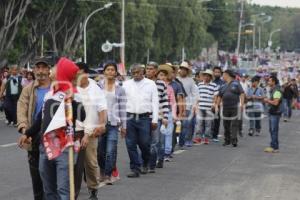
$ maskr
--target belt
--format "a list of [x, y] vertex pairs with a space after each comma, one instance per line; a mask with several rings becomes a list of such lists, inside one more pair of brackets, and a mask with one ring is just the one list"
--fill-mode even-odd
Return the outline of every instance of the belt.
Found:
[[127, 112], [127, 117], [130, 118], [138, 118], [151, 117], [151, 113], [140, 113], [142, 114], [131, 113]]

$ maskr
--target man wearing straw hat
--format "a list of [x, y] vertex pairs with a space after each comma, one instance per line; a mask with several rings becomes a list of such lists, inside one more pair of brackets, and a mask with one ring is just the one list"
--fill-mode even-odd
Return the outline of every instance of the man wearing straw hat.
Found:
[[179, 146], [182, 147], [184, 146], [191, 147], [193, 143], [192, 140], [193, 135], [192, 130], [192, 119], [197, 106], [197, 102], [199, 95], [196, 85], [194, 81], [191, 76], [192, 72], [191, 68], [187, 62], [182, 62], [179, 67], [180, 70], [178, 79], [182, 82], [184, 88], [187, 95], [186, 100], [186, 107], [185, 112], [183, 116], [184, 117], [182, 130], [179, 141]]
[[[211, 137], [211, 129], [212, 123], [214, 119], [214, 112], [216, 109], [216, 103], [218, 92], [218, 88], [217, 84], [213, 83], [212, 80], [213, 76], [213, 72], [208, 69], [202, 73], [203, 75], [203, 81], [198, 84], [199, 97], [200, 95], [198, 106], [199, 104], [199, 110], [197, 118], [197, 122], [201, 124], [197, 124], [197, 128], [200, 128], [200, 133], [201, 133], [204, 144], [209, 144], [209, 137]], [[198, 141], [201, 142], [201, 138], [199, 138]]]

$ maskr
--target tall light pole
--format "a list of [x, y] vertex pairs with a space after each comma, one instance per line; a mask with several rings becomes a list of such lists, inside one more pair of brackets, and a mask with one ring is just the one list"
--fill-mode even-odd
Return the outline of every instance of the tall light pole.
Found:
[[121, 43], [124, 44], [124, 46], [120, 48], [120, 59], [122, 64], [124, 68], [123, 71], [124, 69], [123, 75], [125, 75], [126, 74], [125, 59], [125, 0], [122, 0], [122, 6], [121, 23]]
[[240, 18], [239, 22], [238, 37], [236, 51], [236, 55], [239, 56], [240, 43], [241, 37], [242, 21], [243, 17], [244, 5], [244, 0], [241, 0], [241, 5]]
[[273, 19], [272, 18], [271, 16], [267, 16], [267, 20], [266, 18], [265, 20], [261, 22], [261, 26], [259, 26], [259, 50], [261, 53], [261, 37], [264, 26], [264, 24], [269, 22]]
[[89, 14], [87, 18], [85, 19], [84, 24], [83, 35], [84, 33], [84, 62], [87, 63], [87, 47], [86, 34], [86, 30], [87, 24], [89, 20], [94, 14], [103, 10], [106, 9], [110, 8], [110, 7], [114, 4], [110, 2], [110, 3], [105, 4], [104, 7], [94, 10], [93, 12]]
[[272, 44], [272, 37], [274, 33], [282, 31], [280, 30], [282, 29], [277, 29], [273, 31], [270, 33], [268, 44], [269, 48], [271, 48]]
[[256, 48], [256, 17], [263, 16], [267, 15], [265, 14], [267, 13], [258, 13], [260, 14], [251, 15], [254, 16], [254, 23], [253, 21], [254, 25], [253, 30], [254, 31], [253, 36], [253, 56], [254, 56]]

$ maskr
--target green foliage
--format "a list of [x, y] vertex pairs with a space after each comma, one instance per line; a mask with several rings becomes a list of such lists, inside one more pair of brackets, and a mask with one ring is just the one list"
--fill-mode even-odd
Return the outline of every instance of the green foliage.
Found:
[[[214, 0], [207, 2], [201, 2], [201, 0], [127, 0], [125, 8], [126, 62], [130, 64], [136, 62], [146, 62], [148, 48], [150, 53], [150, 59], [158, 62], [177, 61], [181, 59], [181, 51], [184, 47], [189, 59], [197, 58], [203, 48], [208, 48], [217, 41], [220, 49], [233, 52], [236, 47], [240, 5], [237, 0]], [[94, 1], [60, 0], [32, 0], [22, 21], [19, 25], [18, 32], [10, 49], [2, 54], [11, 62], [16, 62], [22, 58], [29, 59], [36, 55], [40, 54], [41, 44], [41, 38], [43, 34], [45, 51], [57, 49], [61, 54], [76, 58], [83, 57], [83, 48], [82, 25], [86, 17], [94, 10], [102, 7], [108, 0], [98, 2]], [[107, 39], [111, 42], [120, 43], [121, 34], [121, 0], [117, 1], [112, 7], [95, 14], [90, 20], [87, 26], [87, 51], [89, 64], [97, 65], [104, 60], [111, 59], [119, 60], [120, 55], [118, 48], [108, 53], [102, 53], [101, 46]], [[245, 4], [244, 24], [253, 21], [253, 15], [263, 12], [273, 17], [273, 20], [262, 27], [262, 47], [265, 48], [271, 31], [279, 28], [283, 29], [280, 34], [275, 34], [273, 38], [273, 48], [280, 46], [284, 49], [294, 49], [300, 47], [299, 37], [300, 33], [299, 9], [295, 9], [252, 5]], [[241, 49], [243, 49], [245, 39], [251, 40], [251, 36], [242, 36]], [[257, 18], [257, 27], [262, 25], [263, 18]], [[72, 40], [72, 32], [73, 26], [75, 31]]]

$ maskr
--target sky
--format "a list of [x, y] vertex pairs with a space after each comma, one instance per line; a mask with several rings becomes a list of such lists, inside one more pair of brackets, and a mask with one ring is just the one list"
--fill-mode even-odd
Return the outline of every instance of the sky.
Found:
[[300, 0], [252, 0], [252, 3], [263, 5], [275, 6], [288, 7], [296, 7], [300, 8]]

